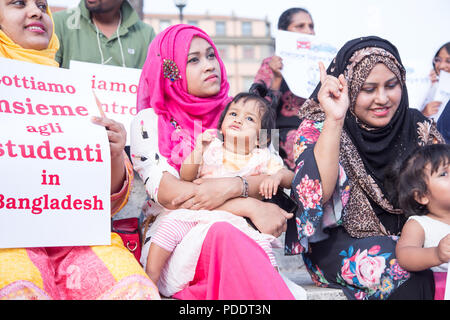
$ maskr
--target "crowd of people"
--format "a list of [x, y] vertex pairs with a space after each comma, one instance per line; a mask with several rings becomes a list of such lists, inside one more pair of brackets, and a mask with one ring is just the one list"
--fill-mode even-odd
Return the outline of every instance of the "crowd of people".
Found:
[[[113, 231], [110, 246], [0, 249], [0, 299], [159, 299], [163, 296], [184, 299], [292, 300], [299, 298], [279, 272], [272, 247], [280, 245], [279, 236], [285, 235], [285, 255], [300, 255], [316, 286], [342, 289], [347, 299], [443, 299], [450, 252], [450, 151], [449, 145], [450, 106], [433, 101], [439, 75], [450, 70], [450, 43], [439, 48], [433, 60], [430, 78], [432, 85], [421, 109], [409, 106], [405, 70], [397, 48], [387, 40], [374, 36], [348, 40], [327, 68], [319, 62], [320, 81], [310, 97], [297, 97], [290, 90], [281, 73], [283, 62], [279, 56], [265, 58], [249, 91], [230, 96], [226, 68], [211, 37], [198, 27], [184, 24], [173, 25], [156, 35], [151, 27], [142, 22], [127, 0], [81, 1], [77, 8], [56, 13], [54, 19], [46, 0], [0, 1], [0, 57], [65, 68], [74, 60], [142, 69], [137, 94], [137, 113], [131, 125], [130, 159], [124, 150], [127, 132], [120, 122], [99, 116], [91, 121], [107, 129], [111, 156], [111, 217], [120, 211], [128, 199], [135, 173], [142, 179], [148, 197], [141, 213], [149, 224], [143, 235], [142, 257], [139, 263]], [[280, 16], [277, 29], [315, 35], [312, 15], [303, 8], [290, 8]], [[289, 191], [294, 210], [283, 205], [276, 196]], [[280, 150], [276, 150], [271, 143], [271, 130], [279, 130]], [[439, 108], [445, 108], [436, 122], [431, 118]]]

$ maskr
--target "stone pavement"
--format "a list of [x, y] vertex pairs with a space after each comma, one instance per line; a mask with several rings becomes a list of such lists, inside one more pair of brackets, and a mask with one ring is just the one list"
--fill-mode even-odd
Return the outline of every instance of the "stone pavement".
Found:
[[[275, 248], [274, 250], [275, 256], [279, 266], [280, 272], [282, 273], [292, 281], [306, 290], [308, 300], [346, 300], [346, 298], [342, 291], [338, 289], [322, 288], [315, 286], [310, 277], [303, 263], [303, 261], [300, 255], [290, 256], [285, 256], [283, 248]], [[133, 188], [128, 203], [113, 219], [121, 219], [131, 217], [139, 217], [141, 211], [141, 207], [146, 198], [146, 192], [142, 181], [136, 173]], [[284, 234], [282, 234], [279, 239], [284, 244]]]

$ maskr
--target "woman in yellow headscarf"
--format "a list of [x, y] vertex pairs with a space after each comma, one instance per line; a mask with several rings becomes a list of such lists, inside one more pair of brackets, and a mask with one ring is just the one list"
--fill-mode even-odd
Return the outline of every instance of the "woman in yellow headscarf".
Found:
[[[117, 234], [111, 233], [111, 246], [0, 249], [0, 299], [160, 299], [158, 290], [131, 253], [125, 248], [121, 239]], [[53, 59], [60, 45], [54, 30], [52, 16], [46, 0], [0, 0], [0, 57], [57, 67], [58, 63]], [[111, 210], [113, 215], [119, 211], [127, 201], [133, 178], [132, 166], [123, 151], [126, 135], [123, 125], [107, 118], [101, 118], [95, 122], [108, 128], [111, 153]]]
[[0, 3], [0, 57], [1, 57], [53, 66], [58, 66], [58, 64], [54, 59], [56, 53], [59, 48], [59, 41], [54, 31], [52, 16], [46, 1], [6, 1], [2, 0]]

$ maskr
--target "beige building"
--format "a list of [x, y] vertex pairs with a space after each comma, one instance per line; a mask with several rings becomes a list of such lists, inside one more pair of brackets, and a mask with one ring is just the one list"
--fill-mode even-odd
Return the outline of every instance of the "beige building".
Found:
[[[230, 84], [230, 94], [234, 95], [239, 92], [248, 90], [254, 79], [263, 59], [273, 54], [274, 50], [274, 40], [271, 35], [270, 28], [270, 24], [268, 20], [238, 17], [234, 15], [228, 16], [220, 16], [206, 14], [202, 15], [183, 15], [183, 23], [194, 25], [202, 29], [211, 36], [226, 67], [228, 79]], [[180, 17], [176, 14], [145, 14], [144, 21], [153, 27], [156, 33], [160, 32], [171, 25], [180, 23]], [[67, 9], [62, 7], [51, 7], [53, 12]]]
[[[245, 91], [249, 89], [260, 66], [263, 59], [273, 54], [274, 48], [274, 40], [271, 36], [270, 31], [270, 24], [267, 20], [237, 17], [235, 16], [215, 16], [206, 14], [204, 15], [187, 15], [183, 16], [183, 23], [194, 25], [200, 28], [210, 35], [219, 51], [219, 53], [225, 64], [230, 85], [230, 94], [234, 95], [241, 91]], [[157, 34], [172, 24], [180, 23], [179, 15], [149, 14], [145, 14], [144, 21], [152, 26]]]

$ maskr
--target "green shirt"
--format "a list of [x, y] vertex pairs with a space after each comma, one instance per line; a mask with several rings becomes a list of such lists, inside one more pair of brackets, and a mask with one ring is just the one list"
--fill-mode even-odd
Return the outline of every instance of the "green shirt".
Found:
[[60, 42], [60, 48], [57, 53], [55, 59], [60, 63], [60, 67], [69, 68], [70, 60], [75, 60], [108, 65], [125, 66], [131, 68], [142, 68], [145, 61], [149, 44], [155, 36], [153, 28], [140, 20], [136, 12], [127, 1], [124, 1], [121, 8], [122, 20], [118, 32], [114, 33], [109, 39], [98, 30], [90, 18], [90, 13], [85, 6], [85, 1], [81, 0], [78, 7], [54, 13], [55, 30]]

